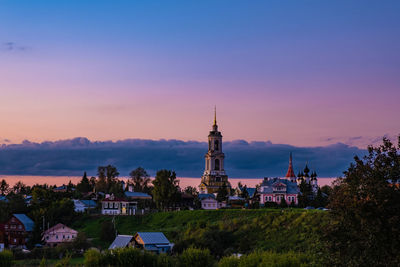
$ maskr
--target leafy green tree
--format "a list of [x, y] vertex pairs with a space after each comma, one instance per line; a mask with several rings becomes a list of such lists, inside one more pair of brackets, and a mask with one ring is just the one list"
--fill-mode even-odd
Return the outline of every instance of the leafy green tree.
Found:
[[108, 166], [99, 166], [98, 169], [98, 180], [96, 184], [96, 190], [108, 193], [113, 184], [115, 184], [118, 176], [119, 176], [119, 171], [118, 173], [117, 168], [111, 165], [106, 165]]
[[242, 188], [241, 186], [241, 191], [240, 189], [241, 192], [239, 196], [245, 199], [246, 201], [249, 197], [249, 194], [247, 190], [247, 186], [245, 184]]
[[225, 201], [227, 201], [229, 196], [229, 194], [226, 184], [224, 183], [220, 188], [219, 186], [217, 193], [216, 200], [220, 202]]
[[102, 222], [101, 226], [100, 239], [104, 241], [111, 242], [115, 239], [116, 235], [115, 234], [115, 230], [114, 225], [111, 221], [107, 220], [106, 220]]
[[331, 221], [326, 230], [326, 242], [328, 255], [327, 259], [329, 266], [400, 266], [400, 189], [399, 185], [400, 173], [400, 135], [397, 147], [387, 139], [383, 138], [383, 144], [378, 147], [369, 147], [367, 156], [362, 159], [355, 157], [354, 161], [344, 173], [344, 178], [339, 178], [336, 182], [329, 206], [331, 210]]
[[280, 208], [287, 208], [288, 206], [286, 201], [284, 197], [282, 197], [279, 205]]
[[2, 179], [0, 183], [0, 195], [4, 195], [8, 194], [9, 190], [9, 184], [5, 181], [7, 180]]
[[81, 180], [77, 185], [76, 187], [77, 191], [81, 192], [82, 193], [87, 193], [91, 191], [92, 189], [91, 185], [90, 184], [88, 177], [87, 179], [87, 174], [85, 171], [84, 174]]
[[214, 264], [214, 259], [211, 255], [209, 250], [207, 249], [188, 248], [188, 249], [183, 252], [179, 257], [179, 265], [183, 267], [183, 266], [200, 267], [209, 266], [213, 266]]
[[298, 197], [299, 206], [301, 207], [305, 207], [311, 205], [312, 199], [313, 199], [313, 195], [312, 186], [303, 179], [301, 179], [301, 182], [299, 186], [300, 192], [301, 193]]
[[191, 195], [195, 197], [198, 195], [198, 189], [197, 191], [196, 187], [188, 186], [184, 189], [184, 193]]
[[23, 182], [19, 181], [13, 186], [13, 189], [14, 193], [19, 194], [30, 194], [30, 187], [25, 185]]
[[149, 175], [144, 168], [140, 167], [139, 167], [130, 172], [131, 181], [135, 192], [149, 192], [150, 177]]
[[164, 210], [173, 206], [179, 201], [180, 192], [179, 185], [179, 181], [176, 177], [176, 173], [174, 171], [166, 170], [161, 170], [157, 172], [155, 179], [152, 182], [154, 187], [153, 190], [153, 198], [156, 204], [159, 209]]

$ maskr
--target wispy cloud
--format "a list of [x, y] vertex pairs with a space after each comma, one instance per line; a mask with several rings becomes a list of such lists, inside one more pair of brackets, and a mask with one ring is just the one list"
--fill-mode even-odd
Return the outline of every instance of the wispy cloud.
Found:
[[360, 148], [366, 148], [371, 145], [376, 146], [382, 143], [383, 136], [389, 139], [394, 142], [395, 140], [396, 142], [396, 135], [392, 134], [384, 134], [386, 135], [378, 136], [362, 136], [340, 137], [330, 137], [324, 138], [320, 141], [326, 142], [327, 144], [336, 143], [342, 143], [349, 146], [352, 146]]
[[28, 46], [17, 44], [16, 42], [12, 42], [8, 41], [10, 42], [3, 42], [0, 47], [0, 51], [11, 52], [22, 52], [32, 49]]
[[[157, 170], [165, 168], [175, 170], [180, 177], [201, 177], [204, 166], [204, 155], [207, 150], [207, 143], [194, 141], [129, 139], [117, 141], [91, 141], [86, 138], [75, 138], [52, 142], [48, 141], [40, 143], [31, 142], [26, 140], [21, 144], [11, 144], [3, 145], [0, 149], [0, 174], [16, 174], [21, 175], [25, 174], [38, 175], [79, 175], [84, 171], [88, 171], [91, 175], [95, 175], [97, 166], [108, 164], [113, 164], [119, 169], [122, 175], [127, 175], [129, 171], [139, 166], [144, 166], [153, 176]], [[230, 177], [260, 178], [266, 176], [283, 176], [287, 169], [289, 153], [293, 153], [295, 171], [300, 171], [307, 161], [311, 169], [316, 170], [320, 177], [333, 177], [340, 176], [347, 168], [355, 155], [363, 156], [367, 151], [339, 143], [322, 147], [299, 147], [283, 144], [274, 144], [270, 142], [248, 142], [243, 139], [229, 142], [224, 142], [223, 146], [226, 156], [225, 169]]]

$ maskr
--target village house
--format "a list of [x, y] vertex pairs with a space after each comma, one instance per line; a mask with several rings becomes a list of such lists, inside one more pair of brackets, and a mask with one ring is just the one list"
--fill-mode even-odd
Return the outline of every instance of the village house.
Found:
[[111, 245], [110, 244], [109, 249], [113, 249], [130, 247], [133, 246], [133, 236], [131, 235], [117, 235], [115, 239]]
[[135, 247], [143, 249], [149, 251], [156, 252], [157, 254], [170, 252], [172, 250], [173, 246], [162, 232], [138, 232], [134, 235], [134, 239]]
[[78, 233], [77, 231], [72, 229], [68, 227], [63, 224], [60, 223], [56, 225], [43, 232], [43, 236], [42, 240], [44, 241], [46, 245], [50, 247], [54, 247], [60, 244], [65, 243], [72, 242], [76, 237]]
[[198, 198], [201, 202], [201, 207], [202, 209], [211, 210], [220, 209], [218, 208], [226, 207], [226, 203], [224, 202], [218, 202], [214, 194], [200, 194], [199, 193]]
[[10, 248], [15, 248], [13, 247], [21, 248], [25, 247], [28, 240], [34, 228], [34, 223], [29, 217], [24, 214], [13, 214], [9, 220], [9, 221], [5, 223], [4, 228], [4, 232], [7, 239], [7, 243]]
[[107, 196], [102, 202], [102, 208], [101, 213], [104, 215], [135, 215], [137, 212], [137, 202], [115, 197], [114, 195], [110, 195], [112, 196]]
[[288, 205], [292, 204], [298, 205], [298, 199], [299, 189], [296, 183], [286, 179], [278, 178], [268, 178], [266, 177], [261, 184], [260, 189], [260, 204], [264, 205], [268, 202], [275, 202], [279, 205], [283, 199]]
[[84, 212], [89, 209], [93, 209], [96, 208], [97, 205], [95, 201], [93, 200], [79, 200], [75, 199], [73, 200], [74, 204], [74, 208], [75, 212]]
[[5, 248], [5, 241], [6, 241], [4, 229], [4, 224], [0, 224], [0, 252], [4, 250]]

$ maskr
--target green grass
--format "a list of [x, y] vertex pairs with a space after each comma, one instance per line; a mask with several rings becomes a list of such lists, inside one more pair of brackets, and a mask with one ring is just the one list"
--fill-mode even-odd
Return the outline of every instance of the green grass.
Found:
[[[206, 246], [208, 235], [215, 235], [215, 231], [226, 232], [232, 240], [232, 250], [237, 251], [244, 247], [251, 249], [256, 249], [280, 251], [306, 251], [314, 247], [323, 226], [327, 220], [326, 212], [314, 210], [292, 209], [281, 210], [277, 209], [239, 210], [230, 210], [204, 210], [169, 212], [162, 212], [141, 216], [119, 216], [115, 217], [118, 234], [133, 234], [139, 231], [162, 231], [173, 243], [187, 242], [195, 243], [199, 246]], [[102, 222], [106, 220], [112, 221], [112, 217], [96, 215], [98, 216], [86, 216], [75, 222], [73, 228], [85, 232], [95, 246], [102, 248], [108, 247], [110, 243], [99, 240]], [[214, 233], [210, 233], [210, 229], [214, 229]], [[201, 243], [202, 237], [205, 241]]]
[[[14, 266], [39, 266], [41, 262], [41, 259], [26, 259], [24, 260], [20, 260], [14, 261]], [[84, 257], [79, 257], [77, 258], [71, 258], [70, 262], [69, 263], [70, 266], [83, 266]], [[52, 259], [48, 259], [46, 260], [47, 266], [54, 266], [59, 260]]]

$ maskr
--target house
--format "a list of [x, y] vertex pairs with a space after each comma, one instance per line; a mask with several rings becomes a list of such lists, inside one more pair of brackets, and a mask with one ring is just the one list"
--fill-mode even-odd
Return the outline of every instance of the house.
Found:
[[124, 248], [131, 246], [132, 246], [132, 244], [133, 236], [129, 235], [117, 235], [117, 236], [113, 242], [109, 247], [109, 249]]
[[24, 214], [13, 214], [9, 220], [9, 221], [5, 223], [4, 228], [4, 232], [7, 238], [7, 242], [9, 247], [25, 247], [26, 244], [34, 228], [34, 223], [29, 217]]
[[75, 199], [73, 200], [75, 209], [74, 207], [75, 212], [84, 212], [89, 209], [93, 209], [96, 208], [97, 205], [95, 201], [91, 200], [79, 200]]
[[125, 191], [124, 193], [127, 198], [131, 200], [152, 200], [152, 197], [149, 195], [145, 193], [141, 192]]
[[162, 232], [138, 232], [134, 235], [134, 239], [135, 247], [143, 249], [148, 251], [152, 251], [158, 253], [166, 253], [171, 251], [173, 247], [173, 244], [169, 242], [169, 241]]
[[260, 195], [260, 204], [264, 205], [268, 202], [274, 202], [280, 204], [284, 199], [289, 206], [292, 202], [296, 205], [298, 204], [298, 200], [299, 190], [297, 183], [291, 181], [287, 179], [279, 178], [268, 178], [266, 177], [261, 184], [259, 193]]
[[136, 214], [137, 206], [137, 202], [124, 199], [115, 197], [112, 195], [107, 197], [102, 201], [102, 209], [101, 213], [104, 215], [134, 215]]
[[214, 194], [199, 194], [198, 197], [201, 202], [201, 207], [202, 209], [211, 210], [220, 209], [218, 208], [226, 207], [226, 203], [224, 202], [218, 202]]
[[77, 231], [68, 227], [63, 224], [60, 223], [56, 225], [43, 232], [43, 236], [42, 240], [44, 241], [46, 245], [50, 247], [54, 247], [60, 244], [65, 243], [72, 242], [76, 237], [78, 233]]
[[6, 196], [0, 195], [0, 202], [8, 203], [9, 201]]
[[67, 186], [65, 185], [61, 185], [63, 186], [55, 187], [53, 188], [53, 192], [59, 192], [59, 193], [63, 192], [67, 192]]
[[0, 252], [4, 250], [5, 246], [6, 237], [5, 236], [4, 228], [4, 224], [0, 224]]

